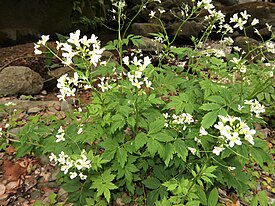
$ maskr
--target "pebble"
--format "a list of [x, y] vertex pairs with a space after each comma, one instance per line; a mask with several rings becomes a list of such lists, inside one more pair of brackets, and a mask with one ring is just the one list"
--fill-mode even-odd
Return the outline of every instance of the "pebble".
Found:
[[43, 109], [40, 107], [32, 107], [28, 109], [27, 113], [29, 114], [33, 113], [37, 113], [41, 111]]

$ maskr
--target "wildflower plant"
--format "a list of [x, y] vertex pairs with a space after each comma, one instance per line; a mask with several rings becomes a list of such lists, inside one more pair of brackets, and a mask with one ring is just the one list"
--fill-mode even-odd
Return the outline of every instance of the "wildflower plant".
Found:
[[[122, 50], [123, 38], [119, 37], [115, 47], [119, 51], [117, 63], [102, 60], [103, 49], [97, 37], [92, 34], [90, 38], [80, 35], [79, 31], [73, 32], [65, 42], [57, 42], [57, 54], [47, 46], [48, 37], [43, 36], [35, 46], [36, 53], [43, 52], [42, 46], [53, 52], [60, 61], [74, 69], [75, 73], [71, 76], [66, 74], [58, 79], [59, 97], [60, 101], [65, 101], [72, 96], [77, 96], [78, 91], [86, 91], [90, 96], [91, 102], [84, 104], [80, 104], [67, 114], [66, 118], [59, 120], [56, 116], [42, 117], [37, 116], [23, 127], [19, 134], [20, 138], [15, 145], [20, 155], [32, 152], [38, 154], [48, 154], [51, 162], [60, 168], [60, 184], [69, 194], [67, 202], [72, 202], [76, 205], [111, 205], [115, 200], [141, 205], [216, 205], [219, 197], [218, 188], [222, 186], [234, 190], [241, 196], [247, 193], [257, 183], [252, 173], [245, 169], [256, 164], [266, 171], [274, 172], [272, 159], [268, 154], [269, 149], [264, 140], [258, 137], [261, 132], [255, 130], [255, 123], [264, 124], [264, 115], [268, 109], [257, 97], [267, 90], [268, 86], [255, 77], [265, 76], [264, 82], [272, 82], [270, 76], [253, 72], [253, 64], [237, 53], [218, 56], [201, 46], [208, 36], [208, 30], [201, 40], [193, 40], [196, 44], [193, 50], [189, 48], [171, 48], [173, 41], [167, 44], [169, 51], [174, 54], [175, 64], [163, 64], [162, 59], [156, 66], [148, 55], [139, 56], [135, 54], [127, 56]], [[208, 20], [217, 19], [217, 24], [210, 23], [211, 28], [216, 27], [230, 33], [231, 28], [222, 21], [223, 15], [214, 8], [210, 0], [198, 1], [194, 8], [184, 7], [184, 16], [197, 14], [198, 9], [207, 9], [210, 14]], [[123, 19], [122, 11], [126, 5], [124, 1], [114, 1], [116, 19]], [[243, 11], [241, 15], [242, 21], [237, 21], [235, 16], [232, 22], [243, 26], [249, 15]], [[227, 44], [232, 45], [232, 41], [224, 35], [220, 42], [221, 48]], [[162, 14], [162, 10], [150, 12], [151, 17]], [[273, 67], [258, 63], [269, 72]], [[6, 135], [7, 128], [0, 130], [1, 138]], [[241, 66], [246, 66], [246, 70], [241, 70]], [[240, 80], [237, 75], [242, 75]]]

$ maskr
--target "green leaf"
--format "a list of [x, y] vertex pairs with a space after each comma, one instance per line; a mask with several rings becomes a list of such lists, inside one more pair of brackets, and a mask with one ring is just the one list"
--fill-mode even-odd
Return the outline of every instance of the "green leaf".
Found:
[[49, 203], [53, 204], [56, 203], [56, 198], [57, 194], [53, 193], [51, 193], [48, 197]]
[[125, 148], [118, 147], [120, 148], [117, 149], [116, 156], [116, 157], [118, 161], [122, 168], [124, 168], [125, 164], [127, 161], [127, 150], [126, 152]]
[[112, 124], [110, 130], [111, 133], [114, 133], [116, 130], [121, 129], [123, 128], [126, 123], [124, 117], [122, 115], [118, 114], [117, 114], [113, 116], [112, 119]]
[[206, 103], [202, 105], [199, 109], [200, 109], [207, 111], [211, 111], [220, 109], [222, 106], [220, 104], [214, 103]]
[[255, 195], [251, 201], [250, 206], [258, 206], [258, 204], [259, 198], [257, 194], [256, 197]]
[[170, 160], [171, 160], [173, 159], [174, 149], [173, 145], [171, 143], [167, 143], [165, 146], [165, 152], [164, 161], [166, 166], [168, 167], [169, 165]]
[[[194, 201], [190, 201], [185, 205], [188, 206], [200, 206], [200, 201], [196, 200], [192, 200]], [[214, 205], [213, 204], [213, 206], [214, 206]]]
[[117, 189], [117, 187], [116, 185], [112, 183], [112, 181], [115, 177], [116, 176], [111, 174], [111, 170], [110, 169], [105, 171], [104, 170], [103, 174], [97, 176], [92, 179], [93, 182], [91, 187], [89, 188], [94, 189], [98, 190], [97, 191], [97, 197], [99, 197], [103, 194], [108, 203], [110, 202], [110, 190]]
[[174, 140], [174, 137], [169, 134], [165, 132], [159, 132], [159, 133], [151, 135], [149, 136], [152, 137], [157, 140], [161, 142], [169, 142]]
[[208, 206], [215, 206], [217, 204], [219, 196], [217, 188], [213, 188], [209, 195], [208, 200]]
[[152, 189], [156, 189], [160, 187], [161, 183], [157, 178], [153, 177], [150, 177], [142, 181], [142, 182], [147, 188]]
[[174, 142], [175, 153], [176, 152], [179, 157], [180, 158], [185, 162], [186, 162], [186, 158], [188, 155], [188, 150], [186, 145], [184, 141], [179, 139], [175, 139], [177, 140]]
[[158, 152], [161, 147], [161, 145], [158, 141], [151, 137], [151, 138], [148, 139], [147, 146], [149, 152], [152, 157], [154, 156], [156, 152]]
[[157, 119], [159, 120], [155, 120], [155, 121], [150, 123], [149, 126], [149, 130], [148, 134], [153, 134], [158, 132], [164, 127], [164, 123], [165, 123], [164, 119]]
[[198, 187], [197, 192], [197, 194], [200, 199], [201, 204], [203, 205], [207, 205], [207, 198], [205, 193], [201, 187]]
[[146, 134], [142, 132], [143, 133], [138, 133], [135, 138], [134, 143], [134, 145], [136, 149], [137, 150], [144, 146], [147, 142], [148, 139]]
[[268, 199], [265, 191], [263, 191], [265, 190], [261, 191], [258, 193], [260, 206], [268, 206]]
[[217, 118], [218, 115], [218, 111], [216, 110], [214, 111], [208, 112], [202, 119], [201, 125], [206, 129], [211, 127], [215, 122]]
[[65, 191], [70, 192], [74, 192], [78, 191], [81, 187], [81, 183], [77, 180], [71, 180], [67, 182], [62, 185], [62, 187]]

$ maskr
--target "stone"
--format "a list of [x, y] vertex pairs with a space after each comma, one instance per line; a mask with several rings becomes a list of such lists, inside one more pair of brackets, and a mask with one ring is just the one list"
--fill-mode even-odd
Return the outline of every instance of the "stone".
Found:
[[[190, 39], [192, 36], [197, 37], [198, 37], [203, 28], [203, 27], [202, 23], [197, 22], [193, 20], [194, 21], [187, 21], [182, 27], [178, 33], [177, 38], [180, 39]], [[170, 36], [174, 37], [181, 23], [182, 22], [175, 22], [171, 24], [167, 27], [167, 32]]]
[[29, 68], [24, 66], [11, 66], [4, 68], [0, 73], [0, 96], [15, 95], [19, 95], [23, 94], [27, 95], [38, 94], [43, 88], [43, 84], [44, 80], [40, 75]]
[[141, 40], [142, 40], [144, 44], [141, 44], [137, 46], [137, 49], [140, 49], [144, 51], [150, 52], [161, 51], [163, 48], [163, 44], [160, 43], [153, 40], [153, 39], [146, 37], [142, 37]]
[[142, 36], [149, 37], [151, 36], [150, 33], [155, 33], [162, 32], [163, 29], [162, 29], [161, 25], [157, 24], [147, 23], [134, 23], [131, 27], [131, 33], [132, 33], [136, 35], [140, 35]]
[[[260, 42], [252, 38], [247, 37], [243, 36], [238, 36], [240, 37], [235, 38], [234, 42], [234, 46], [237, 46], [247, 53], [253, 49], [259, 46], [260, 46]], [[262, 59], [263, 57], [268, 59], [270, 60], [274, 60], [275, 58], [275, 54], [270, 52], [262, 52], [261, 49], [257, 49], [253, 51], [252, 51], [247, 57], [248, 60], [252, 60], [256, 62], [257, 61]]]

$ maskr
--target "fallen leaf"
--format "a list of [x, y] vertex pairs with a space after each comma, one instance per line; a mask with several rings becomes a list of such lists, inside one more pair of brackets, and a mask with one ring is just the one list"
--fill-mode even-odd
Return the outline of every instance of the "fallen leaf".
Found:
[[2, 168], [3, 170], [3, 175], [5, 180], [10, 181], [17, 181], [20, 177], [26, 173], [26, 169], [22, 167], [17, 163], [13, 163], [12, 161], [8, 160], [4, 160]]
[[6, 186], [4, 184], [0, 183], [0, 195], [4, 194], [6, 190]]
[[11, 145], [10, 145], [6, 148], [6, 152], [9, 154], [14, 154], [15, 152], [15, 150], [13, 146]]

